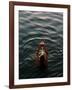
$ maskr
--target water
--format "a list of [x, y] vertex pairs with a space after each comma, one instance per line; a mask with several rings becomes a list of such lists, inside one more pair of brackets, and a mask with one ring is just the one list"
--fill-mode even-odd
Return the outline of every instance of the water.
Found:
[[[46, 12], [40, 11], [42, 12], [34, 11], [19, 11], [19, 79], [23, 79], [36, 78], [58, 77], [62, 77], [63, 75], [63, 13], [53, 12]], [[35, 62], [35, 52], [41, 40], [45, 40], [46, 46], [48, 49], [48, 68], [45, 70], [40, 70], [39, 66], [38, 68]]]

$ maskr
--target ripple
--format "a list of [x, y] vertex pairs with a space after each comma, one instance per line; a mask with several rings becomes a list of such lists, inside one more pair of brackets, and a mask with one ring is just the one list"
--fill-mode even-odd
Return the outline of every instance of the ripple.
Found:
[[[63, 75], [63, 13], [51, 12], [46, 12], [30, 11], [19, 11], [19, 77], [20, 79], [33, 78], [37, 78], [54, 77], [62, 77]], [[39, 43], [40, 43], [41, 40], [44, 40], [46, 44], [46, 46], [48, 49], [48, 69], [46, 71], [42, 71], [36, 66], [35, 61], [35, 53]]]

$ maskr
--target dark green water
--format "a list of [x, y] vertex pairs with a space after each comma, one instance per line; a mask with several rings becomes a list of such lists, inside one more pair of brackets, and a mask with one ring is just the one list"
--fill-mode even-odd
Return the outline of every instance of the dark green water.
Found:
[[[23, 79], [36, 78], [55, 77], [62, 77], [63, 75], [63, 13], [51, 12], [45, 12], [29, 11], [19, 11], [19, 79]], [[35, 52], [37, 47], [41, 40], [45, 39], [43, 40], [45, 40], [46, 46], [48, 49], [48, 68], [43, 70], [42, 70], [38, 67], [37, 66], [35, 63]]]

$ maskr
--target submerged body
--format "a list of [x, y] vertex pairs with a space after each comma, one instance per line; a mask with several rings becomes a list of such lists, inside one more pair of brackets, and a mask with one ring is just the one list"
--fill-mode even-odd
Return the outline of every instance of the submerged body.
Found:
[[45, 45], [44, 41], [41, 41], [39, 44], [39, 45], [36, 52], [36, 62], [39, 67], [40, 65], [40, 68], [46, 68], [48, 64], [48, 51]]

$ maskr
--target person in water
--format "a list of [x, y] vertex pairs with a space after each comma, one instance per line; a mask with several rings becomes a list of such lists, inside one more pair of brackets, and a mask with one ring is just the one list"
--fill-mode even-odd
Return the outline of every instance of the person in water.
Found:
[[41, 41], [37, 50], [36, 55], [36, 60], [39, 66], [43, 68], [45, 68], [47, 66], [48, 60], [48, 52], [45, 46], [45, 43], [42, 41]]

